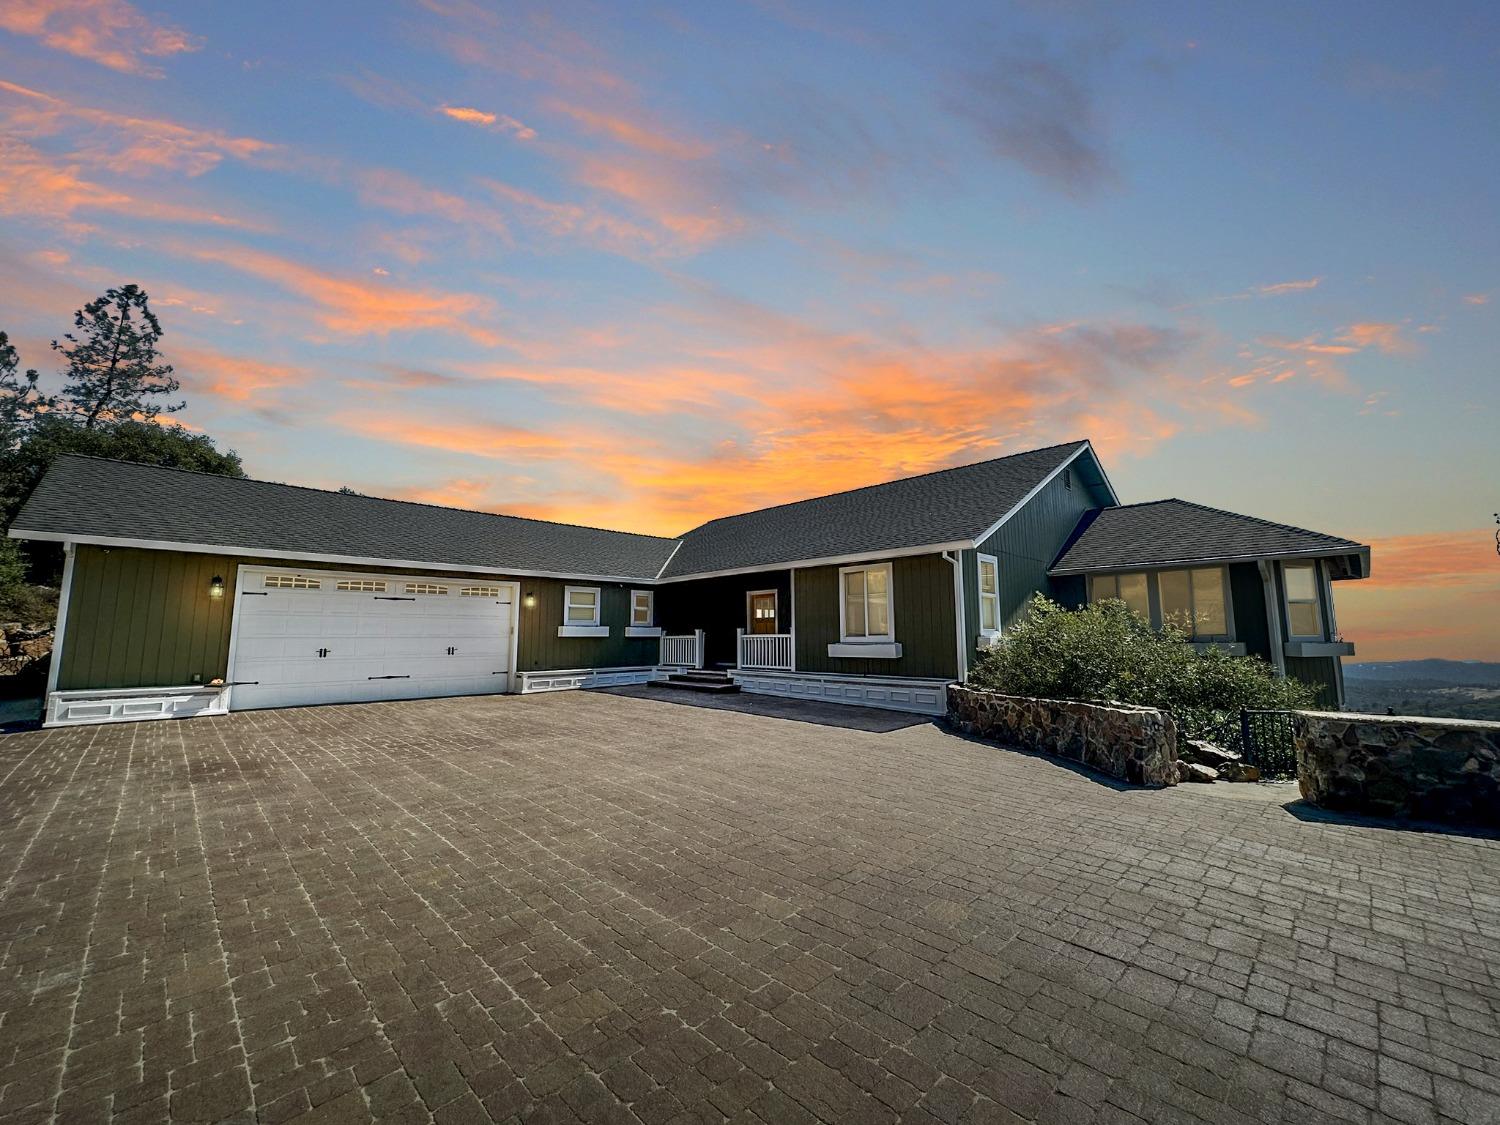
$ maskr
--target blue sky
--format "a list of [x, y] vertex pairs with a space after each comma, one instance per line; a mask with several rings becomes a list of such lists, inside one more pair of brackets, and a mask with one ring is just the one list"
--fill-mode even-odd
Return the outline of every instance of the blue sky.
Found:
[[1367, 656], [1500, 656], [1500, 561], [1493, 552], [1500, 244], [1500, 20], [1492, 5], [900, 4], [487, 5], [454, 0], [389, 4], [136, 5], [119, 0], [12, 0], [0, 6], [0, 324], [43, 371], [72, 310], [113, 283], [141, 282], [161, 317], [191, 405], [179, 418], [241, 451], [252, 475], [670, 534], [724, 513], [1083, 436], [1093, 437], [1126, 501], [1176, 495], [1374, 542], [1376, 580], [1341, 588], [1341, 626]]

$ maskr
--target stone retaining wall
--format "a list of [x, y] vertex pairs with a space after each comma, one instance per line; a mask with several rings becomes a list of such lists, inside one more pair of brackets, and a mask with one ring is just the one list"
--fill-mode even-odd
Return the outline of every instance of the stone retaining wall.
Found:
[[1424, 717], [1384, 716], [1327, 712], [1299, 712], [1293, 717], [1299, 782], [1304, 798], [1322, 807], [1379, 816], [1500, 827], [1500, 723]]
[[948, 721], [962, 732], [1009, 746], [1065, 758], [1134, 784], [1153, 786], [1177, 785], [1177, 729], [1171, 716], [1153, 708], [1019, 697], [954, 685], [948, 687]]

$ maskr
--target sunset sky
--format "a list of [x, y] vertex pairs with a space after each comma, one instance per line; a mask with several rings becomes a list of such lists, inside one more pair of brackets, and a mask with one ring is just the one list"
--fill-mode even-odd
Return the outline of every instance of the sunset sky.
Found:
[[1364, 659], [1500, 658], [1500, 562], [1493, 539], [1500, 484], [1500, 14], [1495, 3], [1351, 4], [862, 3], [520, 4], [427, 0], [398, 3], [127, 4], [124, 0], [0, 0], [0, 320], [30, 366], [56, 370], [47, 342], [69, 328], [72, 311], [111, 285], [134, 281], [148, 289], [190, 404], [179, 420], [240, 451], [252, 476], [669, 535], [715, 516], [1082, 437], [1093, 438], [1125, 502], [1176, 496], [1371, 542], [1374, 579], [1339, 585], [1339, 625]]

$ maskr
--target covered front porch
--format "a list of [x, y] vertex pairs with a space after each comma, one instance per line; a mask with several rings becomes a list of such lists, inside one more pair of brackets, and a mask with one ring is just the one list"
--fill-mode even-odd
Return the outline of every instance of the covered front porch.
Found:
[[791, 671], [795, 666], [792, 582], [789, 569], [719, 577], [660, 586], [657, 592], [657, 624], [662, 628], [661, 663], [664, 667], [686, 667], [725, 671], [741, 669]]

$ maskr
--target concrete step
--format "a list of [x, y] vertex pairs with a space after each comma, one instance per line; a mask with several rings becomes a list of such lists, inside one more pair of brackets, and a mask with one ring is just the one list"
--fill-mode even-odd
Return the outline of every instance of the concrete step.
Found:
[[685, 690], [713, 693], [740, 693], [741, 686], [727, 677], [720, 678], [716, 677], [705, 678], [686, 674], [671, 675], [665, 680], [655, 680], [650, 682], [650, 686], [659, 688]]

